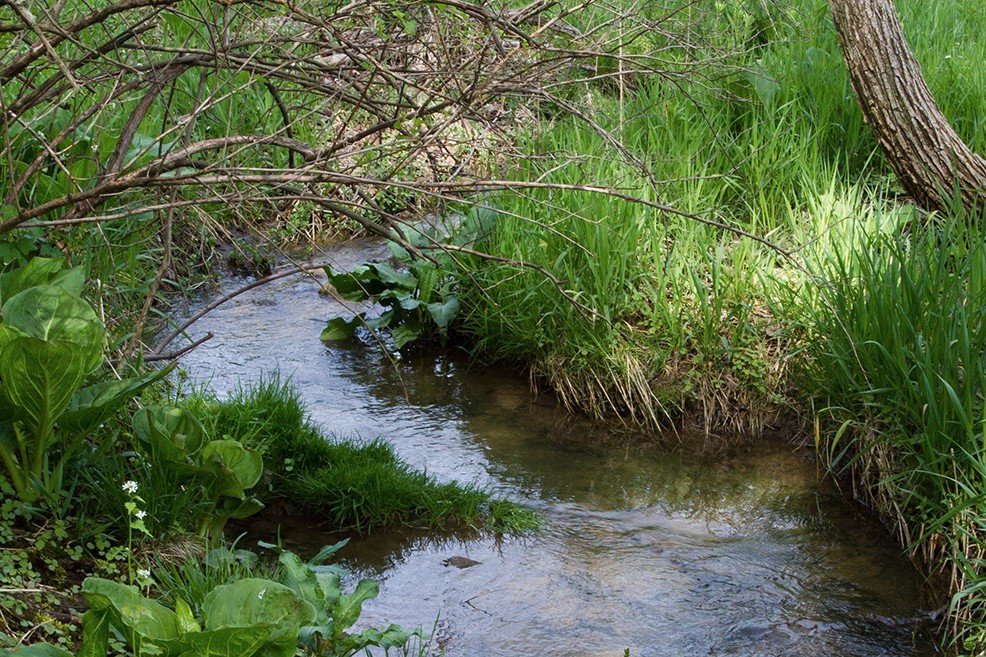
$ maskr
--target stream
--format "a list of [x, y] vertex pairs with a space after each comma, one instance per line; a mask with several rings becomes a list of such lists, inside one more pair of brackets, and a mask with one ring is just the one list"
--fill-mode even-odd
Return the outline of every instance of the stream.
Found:
[[[473, 483], [538, 509], [549, 522], [543, 533], [523, 538], [447, 535], [402, 529], [353, 539], [340, 555], [352, 571], [382, 581], [380, 597], [366, 604], [360, 626], [398, 624], [435, 631], [434, 645], [451, 657], [554, 655], [569, 657], [642, 656], [742, 655], [747, 656], [922, 656], [936, 654], [920, 606], [920, 578], [887, 533], [819, 478], [814, 462], [784, 443], [769, 443], [752, 450], [701, 456], [660, 448], [658, 436], [626, 436], [567, 413], [548, 396], [533, 397], [526, 380], [511, 372], [475, 366], [453, 354], [420, 355], [392, 361], [377, 346], [360, 343], [326, 347], [318, 339], [327, 319], [343, 311], [339, 303], [318, 293], [317, 281], [293, 276], [234, 298], [192, 326], [193, 338], [211, 330], [216, 336], [180, 359], [191, 381], [208, 384], [221, 395], [276, 369], [299, 389], [314, 420], [334, 435], [386, 439], [406, 461], [439, 479]], [[339, 539], [312, 523], [297, 525], [280, 529], [286, 546], [309, 552]], [[357, 243], [332, 250], [337, 269], [385, 256], [377, 244]], [[481, 563], [461, 569], [443, 562], [459, 555]], [[231, 290], [244, 281], [229, 280], [223, 289]]]

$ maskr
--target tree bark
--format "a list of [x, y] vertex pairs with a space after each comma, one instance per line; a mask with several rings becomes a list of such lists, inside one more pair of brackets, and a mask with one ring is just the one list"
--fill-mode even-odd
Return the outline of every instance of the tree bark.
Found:
[[920, 67], [909, 48], [892, 0], [829, 0], [832, 15], [852, 84], [866, 121], [875, 134], [884, 153], [905, 190], [921, 208], [945, 212], [954, 207], [957, 193], [964, 209], [978, 214], [986, 202], [986, 160], [971, 150], [948, 123], [933, 97], [923, 77]]

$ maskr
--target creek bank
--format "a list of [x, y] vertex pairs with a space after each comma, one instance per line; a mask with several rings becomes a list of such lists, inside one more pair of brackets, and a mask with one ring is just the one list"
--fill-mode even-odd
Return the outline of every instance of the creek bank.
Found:
[[[765, 441], [755, 450], [738, 449], [709, 456], [669, 452], [657, 444], [674, 438], [612, 431], [606, 425], [572, 416], [543, 395], [534, 403], [526, 382], [507, 372], [481, 367], [449, 354], [408, 353], [393, 360], [377, 348], [357, 343], [327, 347], [318, 342], [318, 332], [340, 309], [337, 302], [317, 295], [317, 281], [279, 281], [256, 295], [277, 300], [276, 306], [251, 303], [251, 293], [228, 303], [195, 326], [217, 337], [181, 358], [189, 377], [225, 394], [265, 370], [279, 370], [298, 390], [319, 426], [336, 435], [386, 439], [403, 459], [439, 479], [464, 481], [538, 509], [550, 522], [540, 536], [487, 538], [400, 529], [354, 538], [341, 556], [356, 574], [382, 579], [381, 598], [366, 607], [366, 622], [384, 621], [431, 628], [440, 614], [448, 654], [597, 654], [631, 648], [631, 654], [753, 654], [799, 655], [808, 643], [825, 654], [935, 655], [921, 618], [920, 579], [880, 527], [857, 514], [819, 474], [817, 466], [788, 444]], [[298, 528], [282, 527], [284, 539], [315, 549], [337, 537], [297, 516]], [[463, 570], [442, 565], [457, 555], [482, 563]]]

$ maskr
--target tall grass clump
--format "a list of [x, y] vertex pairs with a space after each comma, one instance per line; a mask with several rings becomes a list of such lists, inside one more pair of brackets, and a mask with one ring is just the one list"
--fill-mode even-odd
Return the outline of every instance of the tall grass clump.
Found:
[[982, 647], [986, 583], [980, 569], [986, 504], [982, 495], [986, 478], [986, 233], [974, 222], [957, 216], [928, 227], [906, 226], [907, 230], [871, 235], [843, 253], [835, 251], [819, 258], [816, 273], [822, 282], [809, 303], [811, 358], [806, 380], [819, 407], [819, 448], [836, 471], [851, 472], [863, 487], [862, 493], [882, 513], [896, 520], [902, 538], [954, 596], [950, 611], [964, 624], [956, 629], [969, 646]]
[[263, 452], [265, 465], [266, 501], [317, 516], [328, 526], [340, 530], [366, 532], [392, 525], [418, 525], [449, 528], [466, 526], [483, 527], [496, 531], [519, 533], [537, 528], [541, 522], [534, 512], [508, 501], [495, 499], [489, 493], [473, 486], [452, 482], [443, 483], [403, 462], [390, 445], [380, 439], [368, 442], [328, 437], [308, 419], [307, 412], [297, 391], [274, 375], [241, 387], [223, 401], [203, 391], [191, 395], [182, 403], [200, 417], [211, 435], [232, 437]]
[[[615, 414], [660, 423], [698, 407], [706, 428], [756, 427], [791, 400], [787, 371], [798, 345], [787, 333], [796, 313], [782, 302], [806, 277], [797, 264], [736, 235], [597, 194], [538, 188], [521, 193], [502, 193], [488, 200], [498, 219], [483, 248], [500, 261], [475, 262], [464, 282], [464, 326], [485, 354], [530, 363], [533, 374], [554, 386], [571, 405], [600, 415]], [[899, 191], [871, 133], [866, 129], [846, 72], [825, 0], [799, 0], [793, 3], [726, 3], [714, 14], [690, 7], [676, 18], [678, 28], [699, 20], [705, 41], [692, 51], [630, 33], [621, 51], [630, 58], [650, 55], [667, 62], [667, 75], [607, 77], [570, 88], [570, 102], [580, 107], [581, 118], [536, 106], [538, 120], [518, 146], [531, 157], [517, 162], [511, 174], [516, 180], [600, 187], [658, 202], [763, 236], [796, 255], [848, 248], [860, 235], [843, 231], [844, 213], [891, 204]], [[943, 108], [974, 145], [980, 137], [986, 87], [980, 87], [981, 71], [968, 70], [968, 62], [983, 61], [983, 43], [975, 34], [984, 17], [964, 3], [929, 3], [899, 2], [909, 36], [934, 90], [941, 90]], [[601, 8], [580, 15], [586, 29], [616, 30], [620, 22]], [[683, 68], [715, 60], [702, 76], [676, 75]], [[525, 268], [503, 263], [504, 257], [527, 264]], [[555, 281], [536, 270], [536, 266], [553, 273]]]
[[[697, 407], [704, 428], [754, 430], [776, 411], [784, 365], [771, 356], [780, 348], [764, 298], [779, 256], [757, 242], [737, 239], [735, 234], [603, 194], [552, 189], [499, 195], [487, 201], [497, 218], [482, 247], [502, 261], [477, 261], [464, 281], [465, 327], [485, 355], [529, 362], [536, 377], [545, 379], [571, 405], [601, 416], [617, 413], [652, 425], [678, 421], [684, 408]], [[634, 108], [621, 128], [626, 148], [646, 154], [646, 172], [636, 163], [614, 159], [609, 140], [572, 118], [547, 124], [526, 146], [533, 153], [554, 153], [553, 158], [533, 158], [520, 164], [513, 174], [518, 180], [533, 180], [567, 186], [591, 185], [604, 180], [608, 188], [655, 203], [664, 203], [741, 228], [750, 228], [751, 195], [737, 194], [740, 174], [766, 180], [778, 176], [774, 169], [793, 170], [800, 185], [804, 177], [791, 167], [793, 150], [772, 166], [747, 157], [745, 169], [725, 176], [713, 172], [728, 169], [730, 154], [717, 146], [713, 130], [727, 126], [731, 110], [726, 106], [705, 114], [685, 97], [674, 98], [672, 85], [656, 82], [638, 87]], [[600, 99], [594, 118], [603, 126], [615, 128], [613, 106]], [[771, 194], [768, 205], [785, 207], [784, 221], [792, 217], [789, 200], [764, 185], [762, 199]], [[502, 263], [503, 258], [544, 268], [556, 277], [554, 281], [537, 270]]]

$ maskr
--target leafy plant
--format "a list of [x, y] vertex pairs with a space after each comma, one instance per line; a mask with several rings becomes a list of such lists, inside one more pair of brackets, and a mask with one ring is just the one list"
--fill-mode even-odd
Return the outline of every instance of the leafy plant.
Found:
[[155, 405], [142, 408], [134, 416], [133, 423], [135, 434], [148, 453], [153, 463], [173, 471], [190, 484], [201, 486], [209, 500], [209, 504], [199, 524], [198, 532], [200, 536], [217, 536], [230, 518], [246, 518], [264, 507], [260, 501], [245, 492], [258, 483], [263, 473], [263, 459], [258, 451], [245, 447], [238, 441], [229, 439], [209, 440], [201, 423], [189, 410], [169, 406]]
[[313, 559], [306, 563], [290, 551], [280, 554], [280, 561], [285, 570], [285, 582], [295, 593], [315, 609], [316, 615], [312, 623], [300, 628], [299, 643], [319, 655], [329, 654], [339, 657], [346, 657], [371, 646], [387, 649], [403, 647], [412, 636], [422, 637], [421, 629], [411, 631], [394, 624], [384, 629], [371, 628], [354, 635], [346, 632], [359, 618], [364, 602], [377, 596], [379, 592], [379, 582], [372, 580], [361, 580], [352, 593], [342, 593], [341, 578], [346, 572], [336, 565], [320, 565], [347, 544], [348, 539], [334, 545], [325, 547]]
[[210, 592], [218, 586], [251, 577], [280, 581], [280, 566], [267, 560], [263, 560], [254, 552], [223, 544], [209, 550], [202, 556], [192, 553], [176, 558], [170, 555], [154, 555], [151, 568], [155, 585], [164, 594], [160, 601], [167, 601], [173, 606], [179, 597], [185, 601], [196, 615], [200, 615], [206, 598]]
[[[360, 617], [363, 603], [379, 594], [379, 583], [369, 580], [360, 581], [352, 593], [344, 593], [340, 582], [346, 572], [336, 565], [321, 565], [346, 544], [346, 540], [325, 548], [307, 564], [287, 550], [280, 555], [284, 584], [268, 578], [246, 577], [212, 587], [199, 604], [191, 605], [173, 591], [174, 610], [144, 595], [139, 588], [94, 576], [84, 580], [81, 593], [91, 607], [83, 616], [82, 657], [108, 656], [112, 637], [122, 640], [133, 653], [174, 657], [292, 657], [300, 646], [307, 654], [346, 657], [371, 646], [387, 649], [404, 646], [411, 637], [423, 637], [422, 630], [410, 631], [393, 624], [384, 629], [368, 629], [354, 635], [346, 632]], [[11, 653], [20, 657], [72, 657], [68, 651], [52, 645], [41, 643], [18, 648]], [[213, 550], [202, 565], [208, 566], [209, 558], [236, 559], [249, 552], [224, 549]]]
[[0, 298], [3, 302], [0, 329], [0, 462], [18, 498], [29, 504], [44, 498], [51, 509], [66, 495], [63, 479], [65, 464], [78, 452], [90, 430], [147, 385], [165, 376], [167, 369], [125, 379], [102, 381], [84, 387], [86, 377], [98, 369], [102, 362], [105, 345], [104, 329], [93, 308], [80, 297], [85, 276], [80, 268], [63, 269], [60, 262], [36, 257], [26, 267], [0, 275]]
[[[349, 301], [360, 302], [372, 299], [386, 308], [380, 316], [369, 319], [364, 311], [349, 320], [339, 317], [330, 319], [320, 338], [324, 343], [351, 338], [359, 326], [365, 325], [372, 330], [389, 329], [396, 349], [400, 349], [415, 341], [437, 336], [443, 341], [447, 338], [449, 326], [458, 314], [460, 305], [458, 298], [451, 289], [452, 279], [434, 262], [411, 256], [404, 248], [392, 245], [393, 254], [407, 266], [407, 271], [400, 271], [386, 263], [365, 263], [348, 272], [339, 272], [329, 266], [324, 269], [329, 282], [340, 296]], [[436, 238], [416, 231], [411, 241], [418, 244], [434, 243]]]
[[88, 578], [83, 585], [83, 594], [91, 608], [83, 617], [83, 645], [80, 654], [95, 657], [108, 655], [110, 630], [118, 634], [136, 654], [195, 655], [202, 657], [249, 657], [254, 654], [269, 657], [290, 657], [295, 653], [299, 628], [315, 619], [315, 609], [289, 588], [271, 580], [247, 578], [217, 587], [210, 592], [203, 605], [202, 624], [195, 618], [187, 603], [178, 598], [175, 611], [143, 596], [138, 588], [99, 578]]

